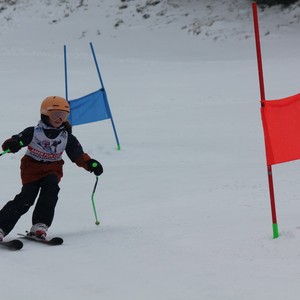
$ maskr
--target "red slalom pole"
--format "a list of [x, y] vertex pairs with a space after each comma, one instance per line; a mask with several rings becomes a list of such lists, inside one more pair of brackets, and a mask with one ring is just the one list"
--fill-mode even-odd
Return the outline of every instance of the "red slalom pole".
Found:
[[[258, 70], [259, 82], [262, 110], [263, 108], [263, 103], [265, 100], [265, 92], [264, 83], [263, 70], [261, 50], [260, 39], [259, 29], [259, 25], [257, 9], [257, 4], [253, 1], [252, 6], [252, 7], [254, 27], [256, 47], [257, 58]], [[271, 165], [267, 165], [267, 169], [269, 188], [270, 200], [272, 217], [273, 237], [274, 238], [278, 238], [279, 234], [276, 213], [275, 197], [274, 188], [272, 171], [272, 167]]]
[[264, 79], [263, 72], [262, 58], [260, 40], [259, 25], [257, 7], [257, 5], [254, 1], [252, 4], [253, 19], [254, 23], [255, 39], [256, 47], [257, 59], [258, 69], [259, 83], [260, 91], [261, 101], [264, 101], [265, 99]]

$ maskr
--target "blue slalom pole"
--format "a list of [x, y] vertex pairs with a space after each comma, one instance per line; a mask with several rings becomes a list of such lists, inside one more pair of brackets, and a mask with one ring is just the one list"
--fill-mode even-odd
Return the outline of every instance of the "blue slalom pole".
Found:
[[66, 99], [68, 102], [68, 88], [67, 73], [67, 58], [66, 49], [66, 45], [64, 45], [64, 69], [65, 73], [64, 71], [65, 75], [65, 89]]
[[121, 149], [117, 133], [113, 118], [111, 112], [107, 98], [106, 91], [104, 87], [104, 83], [103, 82], [98, 64], [94, 50], [92, 43], [90, 41], [90, 45], [93, 57], [97, 71], [100, 82], [102, 87], [107, 109], [109, 114], [113, 129], [117, 144], [117, 149], [119, 150]]

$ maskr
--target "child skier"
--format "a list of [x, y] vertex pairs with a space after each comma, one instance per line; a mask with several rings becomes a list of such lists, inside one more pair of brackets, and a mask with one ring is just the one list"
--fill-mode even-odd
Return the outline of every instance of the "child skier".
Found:
[[27, 212], [34, 203], [37, 196], [39, 195], [32, 217], [32, 226], [30, 230], [30, 234], [41, 238], [46, 238], [47, 230], [51, 225], [54, 217], [55, 208], [58, 198], [58, 194], [60, 189], [58, 185], [63, 175], [63, 163], [62, 155], [65, 150], [70, 160], [88, 171], [92, 172], [97, 176], [101, 175], [103, 171], [102, 165], [97, 161], [93, 159], [86, 153], [84, 153], [81, 145], [77, 139], [71, 132], [71, 126], [68, 120], [70, 109], [69, 104], [64, 98], [57, 96], [50, 96], [43, 100], [40, 110], [41, 118], [37, 126], [27, 128], [17, 135], [14, 135], [3, 143], [2, 150], [14, 153], [18, 152], [21, 148], [27, 146], [27, 150], [24, 156], [21, 160], [21, 172], [22, 188], [20, 193], [15, 196], [14, 200], [8, 202], [0, 211], [0, 242], [12, 230], [21, 216]]

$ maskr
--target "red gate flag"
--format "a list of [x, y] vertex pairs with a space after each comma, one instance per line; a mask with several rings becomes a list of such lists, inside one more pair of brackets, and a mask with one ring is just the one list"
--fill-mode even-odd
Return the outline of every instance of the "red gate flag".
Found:
[[263, 125], [266, 151], [267, 165], [271, 165], [294, 160], [300, 159], [300, 94], [296, 94], [296, 95], [276, 100], [261, 100], [261, 113]]

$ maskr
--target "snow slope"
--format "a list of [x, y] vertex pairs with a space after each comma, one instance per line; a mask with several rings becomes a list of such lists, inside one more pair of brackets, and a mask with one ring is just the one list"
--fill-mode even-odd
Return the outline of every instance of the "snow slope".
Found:
[[[117, 151], [109, 121], [74, 127], [74, 132], [88, 153], [103, 163], [105, 172], [99, 180], [95, 201], [101, 225], [96, 227], [90, 199], [95, 177], [74, 165], [65, 157], [65, 171], [53, 226], [49, 229], [49, 236], [61, 235], [65, 241], [63, 246], [50, 248], [24, 241], [25, 247], [19, 252], [1, 251], [1, 298], [6, 299], [79, 299], [132, 300], [137, 299], [192, 300], [279, 299], [294, 300], [300, 292], [300, 282], [299, 161], [275, 166], [274, 170], [280, 239], [272, 240], [271, 223], [263, 140], [259, 110], [259, 95], [250, 3], [238, 1], [180, 1], [164, 1], [154, 6], [143, 0], [121, 1], [84, 1], [84, 5], [78, 7], [80, 1], [60, 2], [33, 0], [20, 3], [1, 12], [0, 80], [2, 84], [0, 100], [2, 104], [0, 134], [2, 140], [38, 122], [40, 101], [51, 94], [64, 95], [63, 44], [67, 44], [69, 72], [69, 97], [75, 98], [97, 89], [99, 84], [88, 43], [93, 41], [119, 135], [122, 149]], [[282, 12], [277, 7], [260, 12], [267, 99], [279, 98], [299, 92], [298, 85], [299, 47], [299, 7], [295, 5]], [[19, 163], [25, 150], [13, 155], [8, 154], [1, 157], [2, 187], [0, 202], [1, 207], [20, 190]], [[10, 237], [30, 228], [31, 212], [22, 217]]]

